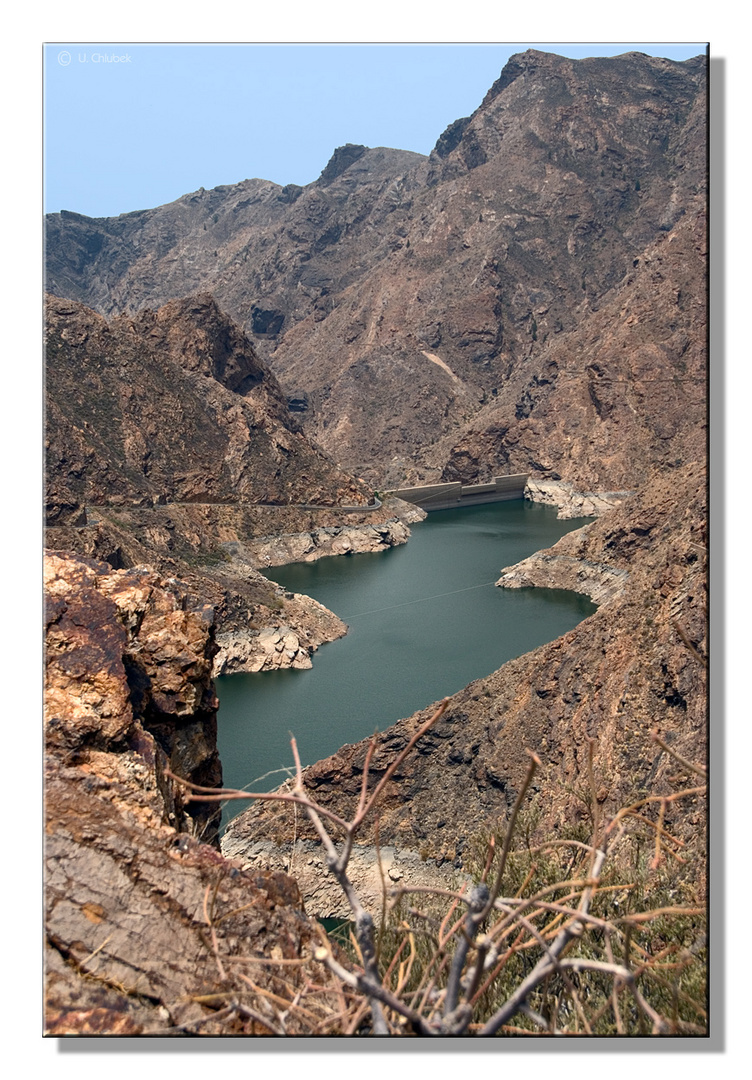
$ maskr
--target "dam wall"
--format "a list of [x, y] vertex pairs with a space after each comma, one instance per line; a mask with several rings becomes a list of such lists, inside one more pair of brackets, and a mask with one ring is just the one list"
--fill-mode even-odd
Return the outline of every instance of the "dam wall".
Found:
[[528, 474], [515, 474], [506, 476], [495, 477], [491, 482], [473, 485], [464, 485], [460, 483], [441, 483], [410, 487], [390, 491], [389, 494], [419, 506], [428, 512], [439, 510], [491, 503], [523, 498]]

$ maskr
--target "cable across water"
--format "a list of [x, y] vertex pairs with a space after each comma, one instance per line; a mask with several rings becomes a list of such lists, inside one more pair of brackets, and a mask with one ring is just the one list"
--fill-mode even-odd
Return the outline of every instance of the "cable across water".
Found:
[[346, 622], [352, 619], [399, 608], [409, 606], [428, 601], [495, 585], [495, 581], [485, 583], [443, 593], [419, 598], [415, 600], [405, 602], [363, 612], [352, 615], [339, 616]]

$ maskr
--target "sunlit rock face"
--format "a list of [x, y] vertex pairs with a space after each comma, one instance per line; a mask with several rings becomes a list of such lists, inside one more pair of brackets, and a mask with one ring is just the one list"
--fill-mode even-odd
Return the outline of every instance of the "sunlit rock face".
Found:
[[[193, 605], [175, 585], [148, 571], [114, 571], [105, 564], [51, 551], [45, 558], [46, 640], [45, 719], [45, 1033], [52, 1035], [143, 1035], [184, 1033], [184, 1025], [202, 1034], [269, 1034], [268, 1025], [235, 1015], [215, 1023], [211, 995], [222, 988], [213, 951], [207, 944], [206, 897], [210, 893], [217, 924], [214, 941], [226, 957], [247, 957], [271, 949], [274, 956], [298, 961], [289, 984], [299, 986], [313, 973], [310, 957], [318, 937], [303, 913], [296, 883], [282, 873], [242, 872], [217, 851], [213, 804], [187, 803], [181, 789], [166, 774], [167, 767], [208, 787], [222, 782], [216, 750], [216, 699], [210, 677], [214, 648], [212, 611]], [[254, 973], [262, 987], [268, 986], [268, 973]], [[294, 1017], [290, 1034], [302, 1033]]]

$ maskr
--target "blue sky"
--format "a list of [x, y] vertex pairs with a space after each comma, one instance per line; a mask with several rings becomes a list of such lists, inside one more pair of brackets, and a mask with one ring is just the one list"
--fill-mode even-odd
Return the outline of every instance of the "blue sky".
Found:
[[109, 216], [163, 204], [191, 191], [258, 177], [281, 183], [307, 184], [317, 178], [336, 146], [349, 142], [413, 150], [427, 155], [448, 123], [475, 110], [511, 54], [533, 47], [577, 58], [636, 50], [681, 61], [704, 51], [704, 42], [677, 45], [634, 43], [576, 45], [526, 42], [518, 44], [438, 45], [149, 45], [55, 43], [44, 46], [44, 174], [46, 211], [71, 210], [91, 216]]

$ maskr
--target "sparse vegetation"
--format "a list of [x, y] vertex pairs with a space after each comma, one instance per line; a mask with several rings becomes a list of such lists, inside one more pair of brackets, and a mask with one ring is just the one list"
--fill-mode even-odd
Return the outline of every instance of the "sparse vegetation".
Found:
[[[330, 872], [337, 880], [353, 912], [348, 941], [340, 924], [334, 941], [321, 928], [314, 956], [323, 969], [321, 982], [301, 990], [286, 986], [282, 965], [275, 994], [260, 994], [247, 977], [231, 974], [231, 966], [214, 945], [216, 963], [228, 990], [220, 996], [224, 1012], [267, 1017], [262, 1023], [279, 1035], [290, 1012], [306, 1021], [311, 1034], [414, 1036], [705, 1035], [707, 1030], [705, 906], [701, 874], [687, 854], [668, 813], [695, 806], [705, 797], [705, 769], [677, 755], [656, 735], [652, 738], [678, 769], [670, 793], [646, 794], [608, 819], [602, 817], [594, 777], [595, 740], [591, 740], [584, 797], [589, 805], [589, 830], [580, 822], [563, 836], [535, 842], [541, 795], [531, 791], [538, 760], [531, 752], [528, 775], [507, 821], [497, 830], [477, 835], [469, 846], [468, 866], [474, 885], [456, 890], [403, 885], [387, 890], [385, 875], [380, 925], [364, 907], [347, 873], [354, 839], [403, 760], [446, 709], [446, 700], [406, 745], [371, 790], [369, 770], [374, 744], [366, 755], [357, 809], [349, 822], [321, 806], [306, 790], [294, 739], [296, 777], [292, 790], [261, 794], [187, 786], [196, 800], [253, 799], [284, 801], [304, 810], [319, 836]], [[343, 834], [339, 849], [332, 834]]]
[[188, 566], [194, 568], [209, 568], [232, 562], [231, 557], [228, 552], [221, 548], [212, 548], [193, 551], [187, 550], [181, 551], [180, 556], [183, 562]]

